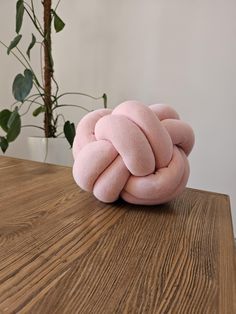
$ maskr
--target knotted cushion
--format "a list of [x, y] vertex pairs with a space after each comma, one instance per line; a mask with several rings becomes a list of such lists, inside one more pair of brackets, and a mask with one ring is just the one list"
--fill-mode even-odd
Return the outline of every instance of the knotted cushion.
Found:
[[73, 175], [76, 182], [82, 189], [93, 192], [98, 199], [104, 202], [113, 202], [120, 196], [129, 203], [149, 205], [164, 203], [174, 198], [184, 190], [189, 176], [189, 164], [187, 158], [194, 144], [194, 134], [191, 127], [186, 123], [180, 120], [176, 111], [169, 106], [160, 104], [155, 104], [148, 107], [138, 101], [127, 101], [117, 106], [114, 110], [106, 109], [96, 110], [86, 115], [80, 122], [77, 128], [73, 146], [74, 163], [73, 168]]

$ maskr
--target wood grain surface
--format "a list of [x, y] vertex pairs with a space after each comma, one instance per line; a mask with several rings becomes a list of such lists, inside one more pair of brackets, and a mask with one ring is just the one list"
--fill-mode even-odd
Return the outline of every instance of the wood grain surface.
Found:
[[73, 181], [70, 168], [39, 163], [4, 157], [0, 157], [0, 313], [92, 313], [96, 314], [117, 313], [214, 313], [231, 314], [236, 313], [234, 308], [235, 296], [234, 246], [229, 199], [226, 195], [190, 189], [186, 189], [182, 195], [168, 204], [150, 207], [130, 205], [120, 200], [113, 204], [103, 204], [88, 193], [81, 191]]

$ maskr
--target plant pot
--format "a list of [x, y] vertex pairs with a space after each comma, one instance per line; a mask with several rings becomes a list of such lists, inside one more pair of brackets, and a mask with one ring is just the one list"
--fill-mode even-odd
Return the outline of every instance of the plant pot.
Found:
[[28, 143], [29, 159], [31, 160], [48, 163], [68, 166], [72, 166], [73, 162], [72, 151], [66, 139], [62, 137], [55, 138], [33, 137], [28, 137]]

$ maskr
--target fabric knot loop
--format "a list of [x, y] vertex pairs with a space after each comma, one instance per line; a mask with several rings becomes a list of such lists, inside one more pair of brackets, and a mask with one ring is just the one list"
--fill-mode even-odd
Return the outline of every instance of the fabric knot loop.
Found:
[[186, 185], [189, 175], [189, 164], [187, 158], [194, 144], [194, 134], [192, 128], [186, 123], [180, 120], [179, 116], [175, 110], [169, 106], [161, 104], [147, 106], [137, 101], [127, 101], [117, 106], [114, 110], [106, 109], [96, 110], [86, 115], [78, 124], [73, 145], [73, 154], [74, 158], [73, 175], [76, 182], [82, 189], [92, 192], [100, 200], [104, 202], [112, 202], [121, 197], [128, 202], [135, 204], [153, 205], [169, 201], [182, 192]]

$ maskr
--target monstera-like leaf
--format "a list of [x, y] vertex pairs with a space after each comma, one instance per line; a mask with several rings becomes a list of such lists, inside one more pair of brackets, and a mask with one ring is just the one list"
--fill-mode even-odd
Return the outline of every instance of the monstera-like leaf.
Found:
[[74, 123], [70, 123], [70, 121], [66, 121], [64, 125], [64, 132], [65, 136], [71, 147], [72, 147], [75, 135], [75, 127]]
[[32, 88], [33, 84], [33, 74], [31, 70], [27, 69], [24, 71], [24, 75], [20, 74], [18, 74], [15, 78], [13, 83], [12, 90], [14, 97], [17, 101], [23, 102], [24, 100], [29, 94]]

